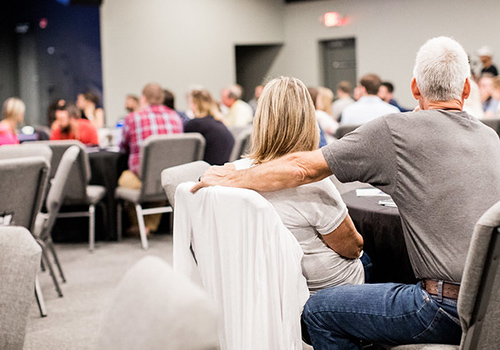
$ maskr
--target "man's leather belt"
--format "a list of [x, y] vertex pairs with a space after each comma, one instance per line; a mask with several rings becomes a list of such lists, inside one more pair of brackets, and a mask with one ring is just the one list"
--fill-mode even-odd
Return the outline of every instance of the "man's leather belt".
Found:
[[436, 295], [440, 298], [444, 297], [452, 299], [458, 299], [460, 285], [457, 283], [441, 281], [427, 279], [421, 281], [421, 285], [423, 289], [425, 289], [428, 293], [432, 295]]

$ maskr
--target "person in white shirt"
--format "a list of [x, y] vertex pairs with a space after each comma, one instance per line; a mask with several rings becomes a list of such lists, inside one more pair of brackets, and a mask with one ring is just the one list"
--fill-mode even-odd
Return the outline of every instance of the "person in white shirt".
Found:
[[[304, 253], [302, 261], [302, 272], [307, 281], [309, 289], [312, 294], [322, 289], [337, 285], [365, 283], [363, 266], [359, 258], [363, 244], [363, 239], [354, 226], [339, 192], [329, 178], [316, 183], [275, 192], [259, 192], [262, 196], [269, 200], [278, 213], [286, 227], [294, 234]], [[270, 81], [265, 87], [259, 100], [254, 121], [251, 150], [248, 158], [237, 161], [228, 166], [233, 166], [237, 169], [243, 169], [267, 162], [293, 152], [318, 149], [319, 132], [315, 117], [315, 109], [307, 89], [301, 81], [295, 78], [283, 77]]]
[[337, 100], [334, 101], [332, 105], [332, 115], [334, 120], [339, 121], [343, 110], [349, 105], [356, 101], [351, 97], [352, 87], [351, 83], [347, 81], [342, 81], [338, 84], [336, 92], [337, 96]]
[[380, 77], [375, 74], [367, 74], [362, 77], [357, 88], [361, 96], [358, 101], [348, 106], [343, 110], [340, 124], [347, 125], [361, 125], [384, 115], [394, 113], [400, 113], [399, 109], [385, 102], [376, 95], [382, 82]]
[[333, 119], [331, 114], [332, 110], [333, 92], [329, 89], [321, 86], [316, 88], [312, 87], [308, 87], [309, 92], [313, 101], [316, 111], [315, 113], [316, 119], [324, 133], [325, 139], [327, 143], [332, 143], [335, 139], [335, 133], [337, 130], [339, 125], [337, 121]]
[[221, 100], [222, 104], [228, 108], [228, 110], [224, 117], [225, 122], [227, 126], [234, 127], [238, 127], [250, 125], [252, 123], [253, 115], [253, 111], [252, 107], [241, 99], [243, 92], [243, 88], [239, 85], [235, 84], [223, 89], [221, 93]]

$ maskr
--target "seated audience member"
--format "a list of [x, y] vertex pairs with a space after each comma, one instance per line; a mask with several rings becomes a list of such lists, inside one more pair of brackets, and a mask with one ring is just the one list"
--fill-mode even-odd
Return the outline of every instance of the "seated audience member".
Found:
[[15, 97], [11, 97], [4, 101], [2, 111], [2, 120], [0, 123], [0, 145], [15, 144], [19, 144], [19, 141], [17, 137], [17, 129], [18, 123], [22, 123], [24, 119], [25, 107], [24, 102], [20, 99]]
[[402, 112], [404, 112], [411, 111], [407, 109], [400, 106], [394, 98], [394, 86], [392, 83], [385, 81], [387, 82], [382, 82], [379, 88], [378, 93], [377, 95], [385, 102], [397, 108]]
[[138, 96], [132, 94], [128, 94], [127, 96], [126, 94], [125, 107], [125, 108], [128, 113], [132, 113], [138, 111], [140, 107], [140, 104], [139, 97], [136, 97]]
[[[363, 265], [358, 258], [363, 245], [363, 238], [356, 230], [348, 214], [346, 206], [336, 188], [329, 178], [319, 182], [276, 192], [261, 192], [263, 196], [270, 201], [277, 211], [286, 227], [294, 234], [303, 250], [302, 269], [311, 293], [336, 285], [364, 283]], [[281, 77], [267, 83], [259, 100], [254, 122], [252, 137], [252, 145], [249, 157], [232, 163], [239, 169], [265, 163], [293, 152], [314, 150], [318, 149], [319, 132], [315, 117], [315, 110], [307, 89], [301, 81], [295, 78]], [[321, 213], [329, 213], [322, 217]]]
[[87, 119], [98, 129], [104, 127], [104, 112], [102, 108], [96, 108], [99, 103], [99, 97], [91, 91], [79, 94], [78, 94], [77, 98], [76, 105], [81, 111], [81, 116], [83, 119]]
[[81, 118], [79, 109], [73, 104], [66, 104], [62, 105], [58, 105], [55, 114], [56, 119], [52, 125], [51, 129], [52, 131], [50, 139], [53, 140], [68, 140], [72, 139], [77, 140], [88, 146], [93, 146], [98, 145], [98, 135], [97, 130], [93, 124], [89, 120]]
[[484, 113], [484, 118], [499, 118], [500, 116], [500, 78], [499, 76], [495, 76], [492, 80], [491, 95], [491, 100], [487, 108]]
[[360, 125], [387, 114], [396, 113], [400, 113], [399, 109], [381, 100], [377, 95], [382, 80], [376, 74], [367, 74], [361, 78], [357, 88], [360, 97], [358, 101], [348, 106], [342, 111], [341, 124], [346, 125]]
[[464, 102], [464, 106], [463, 110], [469, 114], [479, 119], [484, 118], [484, 113], [482, 105], [480, 92], [478, 84], [472, 79], [470, 79], [471, 91], [469, 96]]
[[249, 105], [241, 99], [243, 92], [242, 87], [236, 84], [234, 84], [222, 90], [221, 95], [221, 101], [224, 106], [228, 108], [227, 113], [225, 113], [224, 118], [226, 125], [232, 127], [236, 127], [247, 126], [252, 123], [253, 115], [253, 111], [250, 105]]
[[481, 76], [486, 73], [491, 75], [494, 76], [498, 76], [498, 71], [496, 67], [493, 63], [492, 60], [493, 52], [490, 47], [486, 46], [485, 46], [478, 49], [477, 54], [479, 57], [482, 65]]
[[493, 76], [489, 73], [484, 73], [479, 80], [478, 83], [480, 93], [480, 97], [482, 102], [483, 111], [489, 110], [488, 109], [492, 99], [493, 80]]
[[[411, 86], [412, 93], [419, 103], [420, 111], [390, 114], [361, 126], [353, 132], [319, 150], [294, 153], [246, 170], [235, 171], [229, 167], [211, 167], [193, 187], [193, 193], [204, 186], [217, 185], [248, 188], [260, 191], [275, 191], [321, 180], [334, 173], [341, 182], [358, 181], [367, 182], [391, 195], [399, 210], [408, 253], [416, 276], [421, 281], [413, 285], [390, 283], [338, 286], [322, 290], [309, 298], [302, 315], [302, 320], [316, 350], [361, 349], [360, 340], [393, 345], [419, 343], [459, 344], [462, 332], [457, 311], [457, 297], [461, 294], [460, 284], [473, 229], [480, 216], [500, 199], [500, 140], [495, 131], [461, 110], [470, 90], [470, 68], [466, 53], [460, 44], [450, 38], [439, 37], [427, 41], [417, 53]], [[324, 212], [317, 212], [319, 216], [331, 216]], [[477, 169], [481, 169], [481, 176], [477, 178]], [[437, 291], [442, 285], [442, 295]]]
[[264, 87], [264, 85], [259, 85], [255, 87], [254, 93], [254, 97], [249, 101], [248, 102], [248, 103], [252, 108], [254, 116], [256, 111], [258, 100], [259, 99]]
[[221, 115], [209, 91], [205, 89], [201, 90], [192, 90], [188, 98], [190, 107], [193, 113], [195, 118], [188, 121], [184, 127], [184, 133], [197, 132], [203, 135], [206, 142], [203, 160], [212, 165], [222, 165], [228, 162], [235, 142], [233, 135], [223, 123]]
[[342, 81], [338, 84], [336, 92], [337, 96], [337, 100], [334, 101], [332, 105], [332, 115], [334, 119], [339, 122], [340, 120], [343, 109], [349, 105], [355, 102], [353, 98], [351, 97], [352, 87], [351, 83], [347, 81]]
[[[140, 150], [146, 139], [151, 135], [164, 134], [173, 134], [182, 133], [183, 129], [182, 122], [179, 116], [172, 109], [163, 106], [164, 95], [163, 88], [159, 85], [155, 83], [149, 83], [143, 89], [141, 99], [141, 108], [136, 112], [128, 114], [124, 121], [122, 132], [123, 132], [120, 146], [120, 151], [129, 155], [128, 160], [128, 165], [129, 169], [124, 171], [121, 175], [118, 181], [119, 186], [134, 189], [139, 189], [143, 186], [139, 176], [140, 158]], [[161, 214], [145, 215], [145, 225], [148, 232], [153, 232], [157, 230], [161, 220]], [[136, 217], [130, 213], [131, 220]]]
[[333, 92], [329, 89], [322, 87], [314, 88], [309, 86], [308, 90], [311, 96], [315, 109], [315, 113], [316, 119], [320, 127], [324, 134], [325, 139], [327, 143], [333, 142], [335, 133], [339, 126], [337, 121], [335, 121], [331, 115], [331, 107], [333, 99]]
[[56, 119], [55, 117], [55, 113], [59, 106], [64, 106], [67, 102], [63, 99], [54, 99], [50, 104], [47, 110], [47, 126], [52, 126], [52, 125]]
[[167, 107], [176, 112], [181, 119], [183, 123], [184, 126], [191, 118], [188, 117], [184, 112], [176, 110], [175, 107], [175, 98], [174, 94], [170, 91], [166, 89], [164, 89], [164, 98], [163, 105]]

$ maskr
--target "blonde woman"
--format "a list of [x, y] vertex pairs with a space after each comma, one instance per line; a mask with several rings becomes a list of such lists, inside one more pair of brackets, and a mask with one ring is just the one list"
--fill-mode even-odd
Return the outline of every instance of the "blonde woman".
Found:
[[25, 107], [24, 103], [21, 99], [14, 97], [6, 99], [3, 105], [2, 112], [2, 120], [0, 123], [0, 145], [11, 144], [19, 144], [19, 141], [17, 137], [17, 127], [18, 123], [22, 123], [24, 119]]
[[[359, 284], [364, 283], [363, 265], [359, 259], [364, 240], [356, 230], [338, 191], [328, 178], [319, 182], [274, 192], [266, 192], [260, 193], [273, 204], [285, 225], [296, 237], [303, 250], [302, 270], [307, 281], [310, 292], [314, 293], [321, 289], [344, 284]], [[310, 151], [318, 148], [319, 132], [315, 116], [315, 109], [308, 90], [300, 80], [288, 77], [282, 77], [273, 80], [266, 85], [258, 102], [252, 136], [252, 146], [248, 158], [233, 162], [235, 168], [242, 169], [261, 164], [291, 153], [301, 151]]]
[[317, 87], [317, 96], [313, 99], [316, 110], [316, 118], [321, 127], [325, 133], [326, 142], [331, 143], [335, 139], [334, 135], [337, 130], [339, 125], [337, 121], [333, 118], [332, 113], [333, 93], [330, 89], [323, 87]]
[[222, 121], [222, 117], [215, 102], [212, 97], [209, 91], [205, 89], [194, 89], [188, 95], [188, 102], [195, 118], [190, 120], [184, 125], [184, 132], [196, 132], [200, 133], [204, 136], [206, 143], [204, 156], [203, 160], [213, 165], [222, 165], [228, 161], [234, 144], [234, 137]]

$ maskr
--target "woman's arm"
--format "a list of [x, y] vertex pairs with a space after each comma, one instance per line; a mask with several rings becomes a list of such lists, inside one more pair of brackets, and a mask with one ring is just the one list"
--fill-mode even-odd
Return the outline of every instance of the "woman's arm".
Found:
[[357, 231], [349, 215], [348, 214], [341, 224], [331, 233], [321, 236], [325, 243], [333, 250], [342, 256], [348, 258], [358, 258], [363, 248], [363, 238]]

